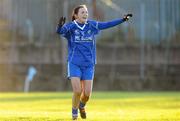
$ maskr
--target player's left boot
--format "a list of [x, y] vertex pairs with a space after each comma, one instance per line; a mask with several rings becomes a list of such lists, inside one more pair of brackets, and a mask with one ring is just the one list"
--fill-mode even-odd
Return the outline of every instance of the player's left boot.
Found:
[[78, 109], [72, 109], [72, 120], [77, 120], [78, 116]]
[[78, 116], [72, 116], [72, 120], [77, 120]]
[[82, 119], [86, 119], [86, 113], [85, 108], [80, 108], [79, 106], [80, 115]]

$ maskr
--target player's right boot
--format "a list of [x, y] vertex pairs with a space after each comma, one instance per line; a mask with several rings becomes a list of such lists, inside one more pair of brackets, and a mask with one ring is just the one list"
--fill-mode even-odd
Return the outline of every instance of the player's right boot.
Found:
[[84, 119], [86, 119], [86, 113], [85, 108], [79, 108], [81, 118]]

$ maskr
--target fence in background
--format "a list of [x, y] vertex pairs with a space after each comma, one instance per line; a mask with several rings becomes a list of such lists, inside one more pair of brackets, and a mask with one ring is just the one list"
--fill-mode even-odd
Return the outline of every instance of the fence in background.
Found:
[[[33, 82], [32, 90], [64, 90], [70, 88], [68, 82], [62, 81], [65, 77], [66, 67], [65, 63], [66, 47], [66, 42], [58, 37], [55, 32], [55, 28], [59, 17], [63, 15], [67, 17], [69, 21], [72, 10], [75, 6], [84, 3], [88, 5], [90, 17], [99, 20], [108, 20], [122, 16], [127, 12], [132, 12], [134, 15], [129, 24], [125, 23], [113, 29], [103, 31], [98, 38], [97, 48], [98, 62], [95, 79], [98, 80], [94, 83], [96, 89], [144, 89], [150, 84], [149, 89], [154, 87], [163, 80], [168, 80], [161, 86], [162, 90], [169, 87], [165, 87], [172, 84], [171, 88], [177, 85], [179, 77], [180, 67], [180, 49], [179, 44], [180, 32], [180, 0], [115, 0], [111, 1], [87, 0], [89, 1], [81, 0], [72, 1], [70, 0], [0, 0], [0, 43], [1, 41], [0, 50], [0, 83], [5, 85], [10, 88], [1, 87], [0, 90], [22, 90], [23, 81], [25, 77], [26, 71], [29, 65], [35, 65], [39, 71], [39, 75], [35, 78], [36, 82]], [[101, 84], [103, 80], [106, 80], [103, 87]], [[40, 86], [45, 81], [43, 88]], [[178, 90], [178, 87], [173, 88]]]

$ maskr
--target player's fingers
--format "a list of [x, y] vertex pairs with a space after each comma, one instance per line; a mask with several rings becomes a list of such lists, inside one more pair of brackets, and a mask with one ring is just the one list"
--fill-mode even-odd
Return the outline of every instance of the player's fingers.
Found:
[[63, 25], [65, 23], [66, 19], [66, 17], [64, 17], [63, 20]]
[[62, 21], [63, 19], [63, 17], [59, 17], [61, 18], [58, 20]]
[[124, 15], [123, 19], [126, 21], [128, 20], [127, 15]]
[[59, 22], [60, 25], [62, 23], [63, 17], [60, 17]]
[[134, 15], [132, 14], [127, 14], [127, 16], [132, 17]]

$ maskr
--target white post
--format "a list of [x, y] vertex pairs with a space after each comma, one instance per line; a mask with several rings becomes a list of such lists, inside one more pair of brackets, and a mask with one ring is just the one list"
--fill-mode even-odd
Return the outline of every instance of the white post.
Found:
[[37, 72], [36, 68], [34, 66], [30, 66], [28, 70], [28, 73], [25, 80], [24, 91], [25, 92], [29, 92], [30, 83], [33, 79]]
[[30, 82], [26, 76], [24, 87], [24, 92], [27, 92], [25, 93], [29, 92]]

